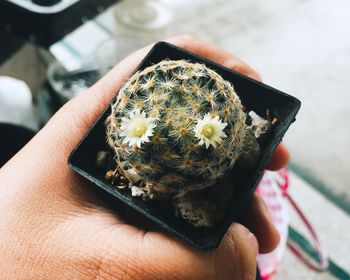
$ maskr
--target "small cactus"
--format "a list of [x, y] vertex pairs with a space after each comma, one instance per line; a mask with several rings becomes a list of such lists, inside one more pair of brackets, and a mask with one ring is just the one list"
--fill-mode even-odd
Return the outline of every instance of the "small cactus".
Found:
[[204, 65], [183, 60], [174, 61], [165, 60], [132, 75], [121, 88], [117, 97], [111, 108], [111, 114], [106, 121], [106, 132], [109, 145], [114, 150], [118, 172], [130, 179], [130, 170], [137, 173], [143, 181], [143, 189], [151, 198], [158, 194], [167, 194], [171, 197], [182, 197], [191, 191], [199, 190], [211, 186], [228, 171], [232, 168], [243, 149], [246, 130], [246, 115], [242, 108], [241, 102], [232, 85], [218, 74]]

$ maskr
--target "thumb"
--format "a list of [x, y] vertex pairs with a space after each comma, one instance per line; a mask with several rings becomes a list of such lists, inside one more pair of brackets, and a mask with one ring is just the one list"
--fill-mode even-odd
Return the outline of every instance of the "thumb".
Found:
[[160, 232], [147, 232], [144, 239], [144, 246], [142, 251], [144, 255], [140, 257], [143, 261], [143, 269], [154, 268], [154, 279], [205, 279], [212, 280], [216, 279], [225, 280], [230, 280], [235, 279], [244, 280], [255, 279], [256, 275], [256, 260], [258, 249], [258, 244], [254, 235], [246, 228], [240, 224], [236, 223], [231, 225], [218, 248], [211, 252], [203, 252], [196, 249], [175, 238]]
[[227, 231], [218, 248], [215, 252], [215, 257], [216, 277], [212, 279], [256, 279], [256, 260], [259, 249], [259, 246], [255, 235], [242, 225], [238, 223], [233, 223]]

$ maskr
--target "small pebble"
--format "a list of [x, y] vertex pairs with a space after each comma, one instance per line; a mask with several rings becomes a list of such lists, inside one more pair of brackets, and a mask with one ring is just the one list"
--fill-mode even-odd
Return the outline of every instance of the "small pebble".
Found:
[[120, 180], [119, 178], [120, 182], [120, 183], [125, 184], [129, 183], [128, 179], [124, 176], [120, 176]]
[[251, 111], [249, 112], [249, 116], [251, 119], [251, 123], [249, 127], [251, 128], [255, 136], [255, 138], [261, 141], [270, 133], [272, 124], [271, 123], [271, 122], [261, 117], [253, 111]]
[[113, 170], [109, 170], [105, 175], [105, 179], [109, 181], [113, 181], [112, 180], [114, 177], [114, 171]]
[[133, 183], [137, 183], [138, 182], [142, 179], [140, 175], [138, 174], [134, 168], [133, 168], [126, 170], [126, 171], [128, 175], [128, 176]]
[[251, 168], [255, 167], [258, 162], [260, 158], [261, 150], [260, 146], [257, 140], [254, 135], [254, 131], [249, 127], [246, 127], [246, 131], [244, 139], [244, 146], [237, 161], [237, 164], [241, 167], [247, 168]]
[[144, 195], [145, 194], [143, 190], [138, 187], [133, 185], [132, 187], [131, 185], [131, 192], [132, 196], [139, 197]]

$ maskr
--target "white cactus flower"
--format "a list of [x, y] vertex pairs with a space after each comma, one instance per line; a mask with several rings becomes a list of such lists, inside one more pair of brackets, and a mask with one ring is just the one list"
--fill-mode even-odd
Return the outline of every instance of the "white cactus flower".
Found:
[[217, 144], [221, 143], [223, 138], [227, 137], [223, 130], [227, 125], [227, 123], [223, 123], [219, 118], [219, 116], [212, 118], [208, 112], [204, 117], [203, 119], [198, 119], [196, 125], [193, 130], [195, 134], [195, 137], [199, 140], [199, 145], [201, 145], [205, 144], [206, 148], [208, 149], [211, 144], [214, 148], [215, 148]]
[[122, 119], [120, 129], [121, 131], [120, 136], [125, 137], [123, 143], [129, 144], [130, 147], [134, 145], [140, 148], [142, 143], [150, 141], [150, 138], [153, 134], [155, 126], [155, 118], [147, 118], [145, 112], [142, 112], [138, 109], [133, 111], [129, 114], [128, 118], [124, 117]]

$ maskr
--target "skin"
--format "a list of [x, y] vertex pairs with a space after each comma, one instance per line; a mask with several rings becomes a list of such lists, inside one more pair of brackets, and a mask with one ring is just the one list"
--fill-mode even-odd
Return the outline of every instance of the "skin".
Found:
[[[246, 208], [240, 222], [231, 225], [217, 250], [210, 252], [201, 252], [191, 247], [175, 237], [156, 229], [140, 226], [139, 218], [128, 212], [120, 204], [120, 211], [116, 213], [109, 210], [101, 201], [97, 200], [88, 183], [69, 169], [66, 162], [69, 154], [113, 96], [149, 50], [149, 46], [132, 54], [121, 62], [103, 78], [83, 94], [67, 103], [31, 141], [0, 170], [0, 279], [98, 279], [102, 280], [125, 279], [255, 279], [256, 267], [256, 258], [258, 251], [265, 253], [275, 248], [279, 241], [279, 235], [269, 219], [265, 206], [258, 196], [254, 195]], [[236, 57], [221, 49], [198, 40], [190, 36], [178, 36], [167, 41], [256, 79], [261, 79], [256, 72]], [[288, 162], [289, 156], [285, 146], [279, 145], [269, 167], [275, 170], [280, 168]], [[129, 221], [139, 221], [138, 228]]]

